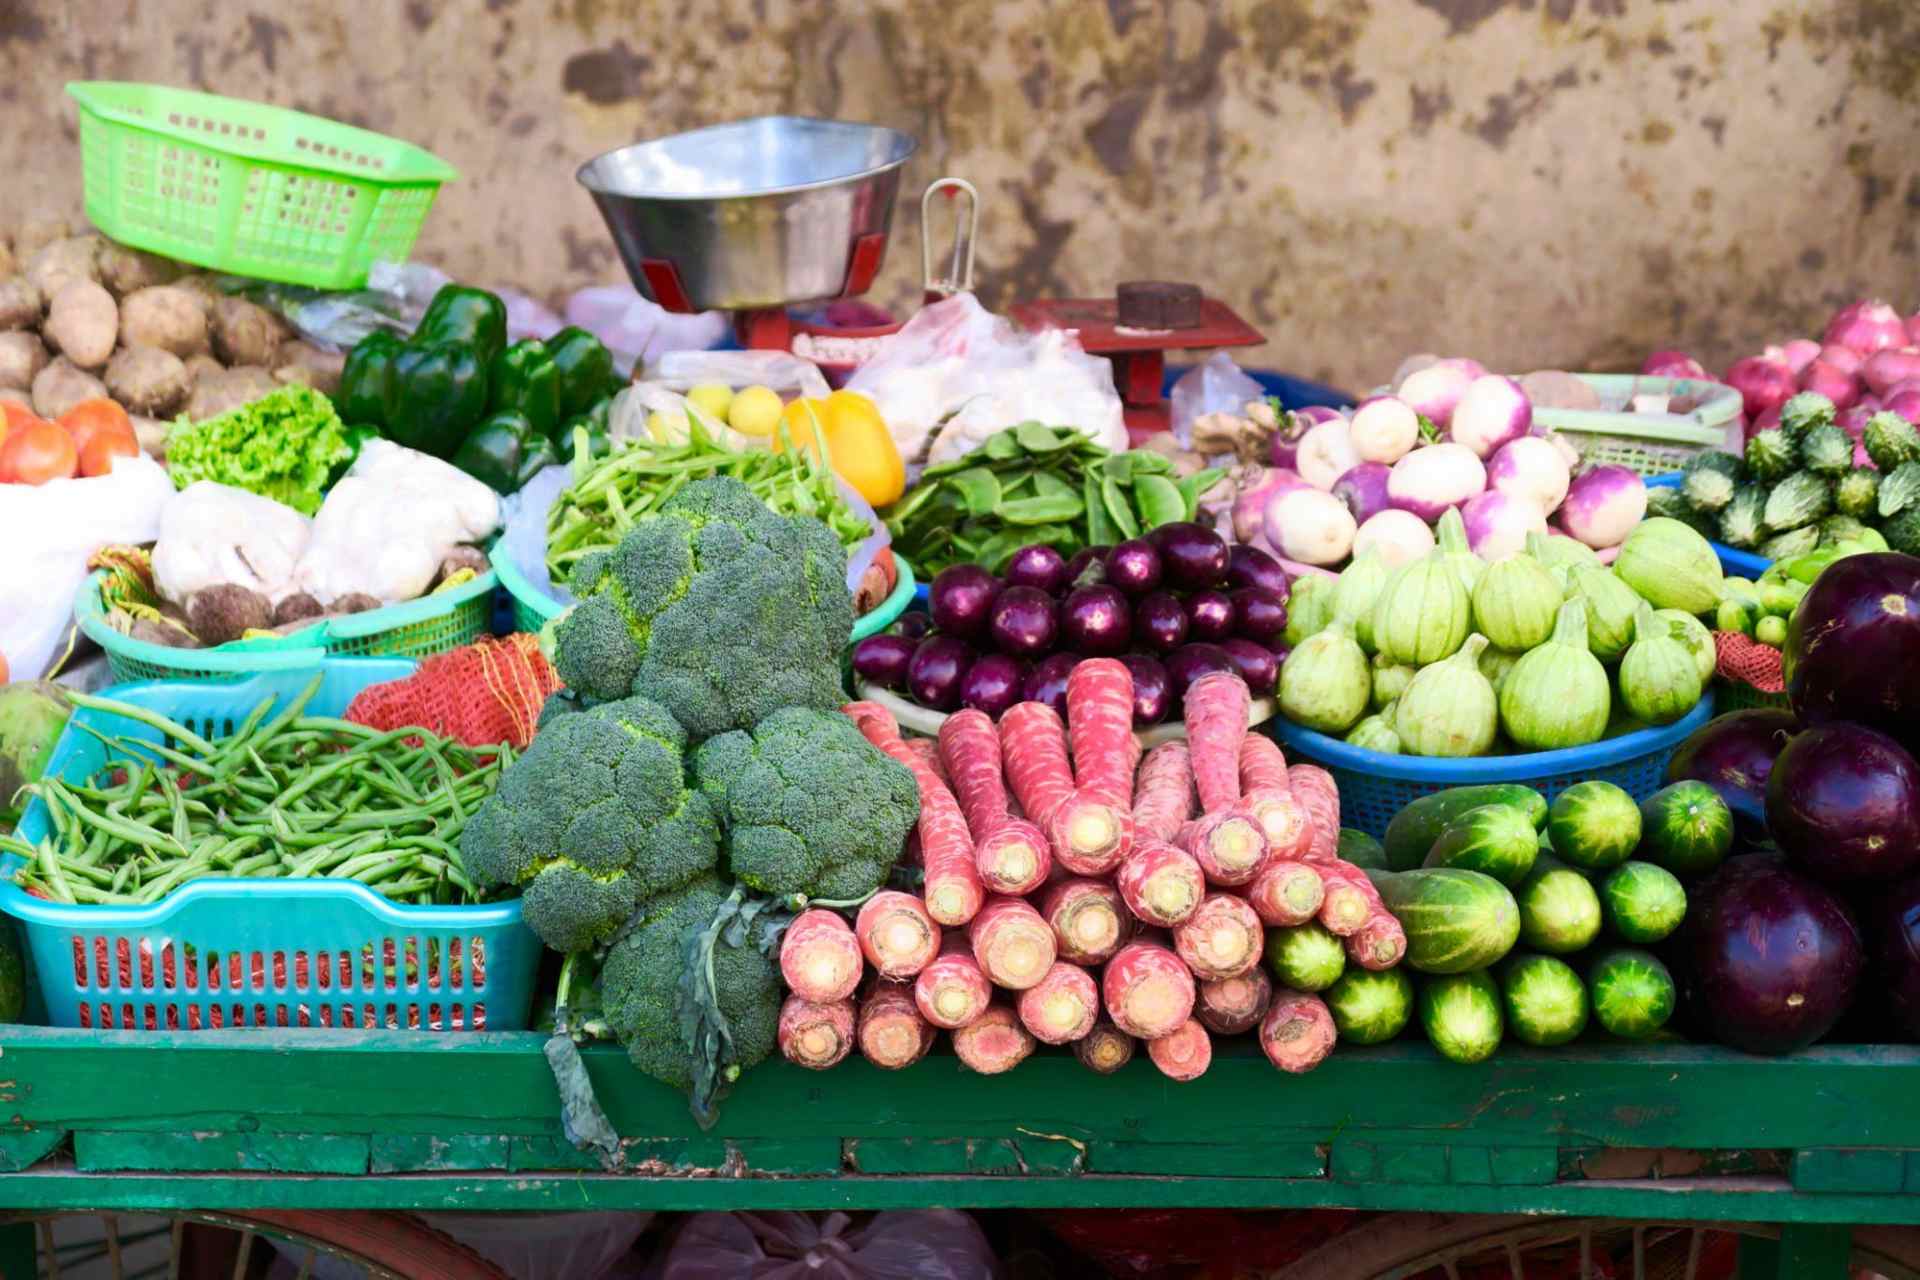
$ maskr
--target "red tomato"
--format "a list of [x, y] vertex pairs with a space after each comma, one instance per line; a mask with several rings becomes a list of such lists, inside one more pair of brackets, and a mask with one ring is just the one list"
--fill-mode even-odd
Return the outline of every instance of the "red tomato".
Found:
[[12, 429], [0, 445], [0, 481], [40, 485], [51, 480], [73, 477], [78, 467], [78, 457], [71, 435], [55, 424], [39, 420], [25, 426]]
[[79, 450], [79, 473], [86, 478], [110, 474], [115, 456], [138, 456], [141, 451], [132, 427], [108, 424], [99, 427], [90, 434], [85, 444]]
[[131, 421], [125, 410], [115, 401], [102, 397], [94, 397], [76, 404], [58, 419], [58, 424], [72, 436], [76, 451], [84, 459], [90, 441], [103, 430], [124, 430], [131, 439], [133, 434]]

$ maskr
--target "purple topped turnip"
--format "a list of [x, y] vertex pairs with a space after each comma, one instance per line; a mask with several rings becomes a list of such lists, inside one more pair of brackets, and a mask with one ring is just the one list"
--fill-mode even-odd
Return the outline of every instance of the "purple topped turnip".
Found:
[[1532, 424], [1532, 405], [1517, 381], [1500, 375], [1487, 375], [1474, 380], [1461, 396], [1450, 421], [1449, 438], [1469, 448], [1479, 458], [1484, 459], [1509, 442], [1527, 435]]
[[1322, 491], [1329, 491], [1340, 477], [1360, 461], [1351, 438], [1349, 425], [1343, 418], [1316, 424], [1303, 436], [1297, 451], [1295, 468], [1308, 483]]
[[1469, 499], [1460, 509], [1471, 550], [1482, 559], [1490, 562], [1525, 550], [1528, 534], [1548, 532], [1545, 516], [1534, 502], [1497, 491], [1488, 491]]
[[1407, 375], [1396, 388], [1396, 395], [1418, 414], [1430, 420], [1441, 430], [1447, 429], [1458, 402], [1477, 375], [1457, 363], [1443, 360]]
[[1234, 538], [1240, 543], [1249, 543], [1262, 537], [1265, 529], [1265, 511], [1270, 501], [1292, 490], [1311, 487], [1292, 470], [1274, 466], [1255, 476], [1238, 476], [1239, 485], [1231, 512], [1231, 524]]
[[1338, 419], [1340, 415], [1337, 411], [1325, 406], [1308, 406], [1280, 414], [1277, 429], [1269, 439], [1269, 465], [1291, 471], [1296, 467], [1298, 448], [1301, 440], [1311, 428], [1321, 422]]
[[1310, 488], [1292, 490], [1270, 501], [1266, 510], [1264, 535], [1268, 544], [1289, 560], [1312, 565], [1333, 565], [1345, 560], [1350, 552], [1357, 527], [1354, 516], [1345, 504], [1333, 495]]
[[1349, 436], [1356, 455], [1364, 463], [1391, 464], [1409, 452], [1419, 443], [1420, 431], [1419, 416], [1402, 400], [1393, 396], [1376, 396], [1363, 401], [1356, 409], [1349, 425]]
[[1409, 511], [1394, 509], [1378, 513], [1360, 526], [1355, 535], [1351, 555], [1356, 559], [1370, 552], [1377, 553], [1388, 568], [1395, 568], [1423, 557], [1434, 549], [1436, 540], [1433, 530], [1427, 523]]
[[1341, 476], [1332, 489], [1332, 495], [1346, 505], [1357, 524], [1362, 524], [1375, 515], [1391, 506], [1387, 486], [1391, 471], [1386, 462], [1366, 461], [1355, 466]]
[[1395, 508], [1408, 511], [1431, 524], [1447, 510], [1485, 490], [1487, 470], [1479, 457], [1463, 444], [1448, 442], [1418, 448], [1394, 464], [1388, 480], [1389, 498]]
[[1631, 469], [1616, 464], [1588, 468], [1572, 480], [1567, 497], [1559, 511], [1559, 519], [1569, 534], [1595, 550], [1618, 546], [1643, 519], [1648, 504], [1644, 480]]
[[1535, 436], [1527, 436], [1509, 442], [1496, 451], [1487, 464], [1488, 489], [1531, 502], [1543, 516], [1551, 515], [1566, 498], [1571, 482], [1571, 470], [1562, 452], [1549, 440]]

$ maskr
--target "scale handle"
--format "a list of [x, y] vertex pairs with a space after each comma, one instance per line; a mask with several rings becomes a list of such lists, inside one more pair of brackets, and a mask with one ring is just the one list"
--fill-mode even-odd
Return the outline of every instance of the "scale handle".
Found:
[[[945, 177], [930, 184], [923, 194], [921, 205], [921, 223], [924, 291], [926, 303], [937, 302], [956, 293], [973, 291], [974, 247], [977, 230], [979, 198], [975, 187], [963, 178]], [[952, 200], [964, 199], [964, 210], [956, 211], [953, 246], [945, 276], [937, 276], [935, 272], [932, 233], [932, 216], [936, 194]]]

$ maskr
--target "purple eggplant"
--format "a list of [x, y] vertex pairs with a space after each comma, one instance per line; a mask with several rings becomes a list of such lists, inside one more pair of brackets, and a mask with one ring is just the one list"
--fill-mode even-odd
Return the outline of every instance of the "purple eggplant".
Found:
[[1006, 586], [1030, 586], [1056, 596], [1064, 590], [1069, 577], [1067, 560], [1056, 548], [1045, 544], [1034, 544], [1019, 549], [1009, 561], [1002, 576]]
[[1069, 652], [1057, 652], [1039, 661], [1027, 672], [1022, 684], [1022, 700], [1045, 703], [1064, 719], [1066, 714], [1066, 686], [1073, 669], [1081, 659], [1081, 655]]
[[988, 634], [994, 646], [1003, 653], [1028, 658], [1040, 656], [1051, 650], [1059, 633], [1055, 601], [1040, 588], [1029, 586], [1008, 586], [994, 600], [990, 610]]
[[1245, 587], [1232, 591], [1233, 629], [1236, 636], [1270, 647], [1284, 632], [1288, 619], [1285, 597], [1261, 587]]
[[853, 646], [852, 667], [861, 678], [896, 692], [904, 692], [908, 686], [908, 670], [918, 642], [903, 636], [882, 633], [866, 637]]
[[1133, 724], [1137, 728], [1158, 724], [1165, 718], [1172, 704], [1171, 682], [1164, 664], [1155, 657], [1136, 653], [1123, 655], [1121, 660], [1128, 668], [1133, 680], [1134, 703]]
[[1188, 686], [1202, 675], [1212, 672], [1238, 672], [1238, 667], [1229, 653], [1219, 645], [1208, 643], [1191, 643], [1175, 651], [1164, 660], [1171, 684], [1173, 696], [1177, 699], [1183, 699]]
[[1132, 627], [1130, 606], [1124, 594], [1117, 588], [1107, 585], [1076, 587], [1067, 597], [1062, 606], [1061, 631], [1063, 642], [1071, 648], [1092, 656], [1113, 656], [1124, 652], [1130, 644]]
[[1230, 555], [1225, 541], [1211, 529], [1194, 522], [1179, 521], [1157, 526], [1147, 536], [1162, 558], [1164, 579], [1168, 586], [1178, 590], [1199, 590], [1212, 588], [1224, 583]]
[[1065, 582], [1062, 589], [1066, 590], [1083, 585], [1097, 585], [1104, 581], [1104, 558], [1113, 547], [1103, 544], [1088, 547], [1076, 553], [1067, 561]]
[[961, 682], [960, 704], [980, 711], [997, 720], [1006, 710], [1021, 700], [1026, 668], [1019, 659], [1003, 653], [983, 655], [969, 667]]
[[950, 636], [935, 635], [920, 641], [910, 661], [907, 675], [909, 692], [915, 702], [934, 710], [951, 711], [959, 707], [964, 678], [975, 660], [974, 650], [963, 641]]
[[911, 609], [901, 615], [888, 630], [892, 633], [916, 642], [932, 632], [933, 625], [930, 614], [921, 609]]
[[1823, 881], [1885, 881], [1920, 870], [1920, 764], [1892, 737], [1861, 725], [1838, 723], [1807, 728], [1788, 743], [1774, 762], [1766, 789], [1765, 814], [1768, 826], [1783, 852], [1798, 868]]
[[1260, 697], [1273, 694], [1277, 683], [1279, 664], [1274, 652], [1265, 646], [1248, 639], [1234, 637], [1221, 642], [1220, 647], [1229, 657], [1253, 696]]
[[1768, 781], [1775, 759], [1799, 727], [1793, 715], [1782, 708], [1745, 709], [1717, 716], [1681, 742], [1668, 763], [1664, 781], [1700, 780], [1713, 786], [1730, 808], [1742, 838], [1749, 843], [1766, 838], [1765, 807]]
[[1911, 751], [1920, 748], [1920, 558], [1889, 552], [1844, 557], [1824, 569], [1794, 611], [1782, 657], [1787, 689], [1795, 714], [1808, 726], [1848, 720], [1893, 734]]
[[1869, 932], [1876, 980], [1885, 993], [1887, 1011], [1901, 1034], [1908, 1040], [1920, 1039], [1920, 876], [1915, 876], [1875, 894], [1869, 918]]
[[986, 569], [970, 564], [960, 564], [944, 569], [933, 579], [929, 589], [930, 612], [936, 629], [946, 635], [966, 640], [975, 640], [985, 635], [991, 607], [1002, 586]]
[[1189, 622], [1189, 636], [1194, 641], [1214, 643], [1224, 640], [1234, 634], [1235, 622], [1235, 611], [1232, 599], [1221, 591], [1203, 590], [1192, 593], [1185, 601]]
[[1185, 604], [1170, 592], [1155, 591], [1134, 603], [1133, 622], [1136, 640], [1159, 653], [1170, 652], [1186, 642], [1189, 635], [1189, 622]]
[[1139, 596], [1152, 591], [1160, 584], [1163, 572], [1160, 553], [1145, 539], [1131, 539], [1116, 545], [1104, 559], [1105, 581], [1132, 596]]
[[1258, 547], [1244, 543], [1236, 543], [1230, 547], [1228, 568], [1225, 585], [1230, 591], [1251, 587], [1259, 587], [1276, 593], [1283, 601], [1288, 598], [1291, 580], [1285, 569], [1274, 556]]

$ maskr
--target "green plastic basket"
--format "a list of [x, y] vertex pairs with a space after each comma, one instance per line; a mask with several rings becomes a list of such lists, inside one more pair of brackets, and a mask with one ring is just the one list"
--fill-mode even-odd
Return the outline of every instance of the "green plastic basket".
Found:
[[1721, 712], [1758, 708], [1774, 708], [1785, 709], [1790, 707], [1789, 696], [1783, 691], [1775, 693], [1761, 690], [1745, 682], [1716, 675], [1713, 686], [1715, 705]]
[[328, 289], [360, 288], [375, 260], [405, 261], [440, 185], [459, 176], [450, 166], [417, 146], [293, 110], [156, 85], [112, 82], [79, 82], [66, 85], [78, 105], [86, 214], [99, 231], [122, 243], [232, 274]]
[[104, 649], [115, 681], [156, 680], [205, 683], [230, 682], [265, 673], [305, 668], [328, 656], [420, 658], [443, 652], [475, 640], [489, 630], [492, 594], [498, 578], [490, 571], [459, 587], [315, 625], [314, 643], [297, 647], [277, 647], [263, 644], [204, 649], [183, 649], [137, 640], [109, 626], [100, 598], [100, 574], [89, 575], [76, 596], [75, 617], [84, 634]]
[[[491, 565], [511, 598], [515, 630], [536, 633], [566, 607], [528, 580], [498, 543], [491, 555]], [[856, 642], [877, 633], [893, 623], [914, 600], [916, 585], [910, 564], [897, 553], [892, 552], [897, 572], [897, 587], [880, 605], [855, 619], [851, 640]]]
[[[1589, 465], [1621, 465], [1646, 478], [1676, 470], [1702, 451], [1725, 446], [1728, 426], [1736, 420], [1742, 406], [1739, 392], [1718, 383], [1627, 374], [1577, 374], [1580, 379], [1595, 390], [1606, 405], [1621, 407], [1604, 411], [1536, 408], [1533, 421], [1564, 434]], [[1662, 394], [1705, 398], [1688, 414], [1637, 414], [1624, 411], [1633, 394]]]

